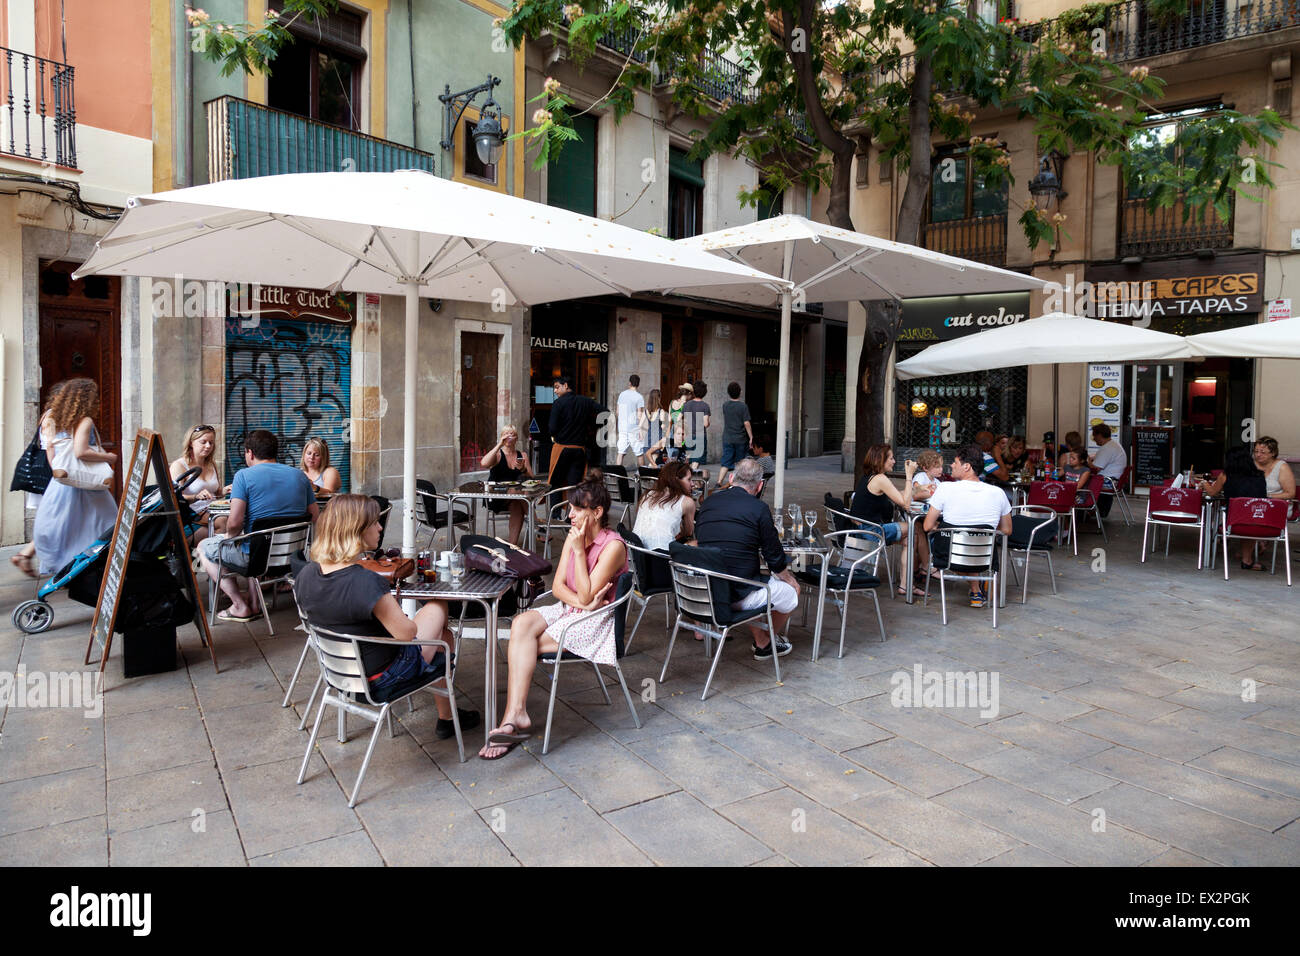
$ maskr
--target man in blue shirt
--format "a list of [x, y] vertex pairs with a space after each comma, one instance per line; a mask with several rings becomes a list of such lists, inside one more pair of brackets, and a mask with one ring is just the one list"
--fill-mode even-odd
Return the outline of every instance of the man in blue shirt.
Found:
[[[237, 472], [232, 483], [230, 511], [225, 534], [234, 537], [268, 519], [284, 517], [284, 524], [316, 519], [318, 510], [311, 481], [302, 470], [277, 463], [278, 441], [274, 433], [259, 429], [250, 432], [245, 439], [244, 456], [247, 467]], [[261, 612], [241, 590], [239, 578], [248, 571], [249, 543], [235, 544], [224, 538], [208, 538], [200, 546], [200, 558], [205, 571], [214, 581], [218, 573], [217, 563], [235, 574], [222, 577], [221, 589], [231, 600], [230, 608], [219, 615], [220, 620], [243, 622], [251, 621]]]

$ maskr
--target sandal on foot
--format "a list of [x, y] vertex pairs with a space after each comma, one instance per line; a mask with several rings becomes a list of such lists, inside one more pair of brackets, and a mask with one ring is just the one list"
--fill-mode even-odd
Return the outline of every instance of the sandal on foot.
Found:
[[490, 742], [488, 746], [495, 747], [504, 747], [503, 751], [493, 756], [489, 756], [480, 751], [478, 755], [480, 759], [489, 760], [497, 760], [502, 758], [518, 746], [518, 742], [501, 743], [495, 744]]
[[255, 613], [245, 616], [238, 616], [231, 614], [229, 610], [221, 611], [217, 616], [217, 620], [222, 622], [245, 623], [249, 623], [256, 620], [261, 616], [260, 613]]
[[1244, 562], [1240, 562], [1240, 566], [1241, 570], [1259, 571], [1263, 572], [1263, 568], [1262, 564], [1257, 562], [1253, 564]]
[[[531, 735], [530, 731], [520, 731], [516, 725], [507, 722], [501, 725], [498, 730], [490, 734], [487, 741], [489, 746], [516, 745], [530, 739]], [[512, 728], [509, 734], [503, 730], [507, 727]]]

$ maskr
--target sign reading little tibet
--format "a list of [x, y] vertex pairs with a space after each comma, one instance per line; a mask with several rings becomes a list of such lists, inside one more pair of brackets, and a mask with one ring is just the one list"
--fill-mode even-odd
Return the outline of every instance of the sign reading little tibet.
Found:
[[600, 352], [607, 353], [609, 347], [607, 342], [584, 340], [572, 340], [564, 338], [532, 336], [531, 341], [531, 347], [534, 348], [567, 351]]
[[284, 316], [295, 319], [318, 319], [346, 324], [353, 320], [355, 311], [355, 295], [346, 293], [333, 294], [327, 291], [275, 285], [255, 285], [241, 288], [241, 295], [230, 304], [231, 315]]

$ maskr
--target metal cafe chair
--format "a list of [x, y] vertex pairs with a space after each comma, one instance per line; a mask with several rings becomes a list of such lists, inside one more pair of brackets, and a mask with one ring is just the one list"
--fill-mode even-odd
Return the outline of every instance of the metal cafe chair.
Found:
[[[361, 643], [384, 643], [402, 647], [432, 645], [443, 649], [445, 662], [450, 662], [452, 650], [442, 639], [403, 641], [391, 638], [356, 637], [312, 626], [308, 620], [307, 625], [321, 669], [325, 687], [297, 780], [297, 784], [303, 784], [316, 743], [326, 707], [336, 707], [340, 713], [340, 742], [346, 741], [343, 714], [362, 716], [375, 724], [358, 777], [349, 800], [349, 808], [355, 805], [382, 726], [387, 722], [391, 736], [396, 736], [391, 719], [391, 706], [423, 689], [447, 698], [451, 705], [452, 719], [461, 762], [466, 759], [455, 696], [453, 676], [450, 668], [419, 676], [378, 693], [373, 691], [362, 662]], [[445, 676], [445, 689], [433, 686]]]
[[[1093, 515], [1104, 542], [1108, 540], [1099, 507], [1100, 498], [1104, 491], [1104, 478], [1099, 474], [1094, 474], [1090, 479], [1086, 488], [1075, 493], [1074, 506], [1075, 513], [1080, 511]], [[1077, 525], [1072, 528], [1072, 537], [1077, 531]], [[1077, 539], [1074, 546], [1077, 555]]]
[[[1045, 506], [1028, 504], [1012, 507], [1011, 512], [1014, 524], [1016, 516], [1039, 522], [1026, 529], [1027, 537], [1014, 532], [1009, 541], [1010, 569], [1014, 577], [1018, 578], [1015, 560], [1016, 555], [1024, 554], [1025, 572], [1022, 590], [1022, 604], [1027, 603], [1027, 592], [1032, 556], [1039, 555], [1046, 559], [1053, 595], [1057, 594], [1057, 588], [1052, 560], [1052, 541], [1060, 533], [1055, 510]], [[1053, 526], [1053, 534], [1045, 536], [1041, 534], [1049, 525]]]
[[534, 523], [538, 535], [542, 536], [544, 541], [543, 556], [549, 559], [551, 555], [552, 535], [557, 528], [566, 533], [569, 526], [569, 508], [568, 493], [577, 485], [571, 485], [553, 489], [536, 504], [544, 509], [542, 517]]
[[[296, 520], [291, 524], [257, 528], [245, 534], [223, 539], [235, 544], [249, 543], [247, 571], [242, 575], [248, 578], [251, 598], [252, 586], [256, 585], [261, 612], [268, 628], [268, 635], [274, 633], [265, 598], [265, 586], [289, 580], [291, 556], [299, 554], [303, 551], [312, 525], [310, 521]], [[219, 559], [216, 563], [218, 571], [215, 579], [209, 578], [209, 626], [215, 625], [220, 584], [227, 571]], [[258, 524], [277, 521], [286, 521], [284, 517], [259, 519]], [[275, 591], [273, 587], [271, 600], [275, 601]]]
[[555, 652], [544, 652], [538, 655], [539, 662], [552, 663], [551, 686], [542, 751], [543, 756], [548, 752], [554, 711], [557, 696], [560, 665], [567, 662], [589, 663], [594, 668], [606, 705], [612, 704], [599, 664], [565, 650], [564, 645], [568, 631], [575, 625], [604, 614], [614, 614], [615, 660], [613, 665], [636, 728], [640, 729], [641, 723], [619, 662], [625, 656], [626, 648], [624, 637], [628, 603], [633, 593], [634, 575], [630, 572], [624, 572], [615, 584], [615, 598], [612, 603], [583, 613], [565, 618], [560, 622], [555, 639], [558, 646]]
[[[822, 537], [833, 550], [834, 563], [827, 571], [826, 595], [830, 596], [841, 617], [841, 631], [838, 657], [843, 657], [849, 598], [850, 593], [869, 593], [873, 600], [882, 642], [887, 641], [877, 591], [881, 582], [875, 570], [876, 564], [885, 547], [884, 535], [869, 529], [830, 532]], [[810, 570], [795, 574], [802, 584], [818, 587], [820, 583], [820, 573]], [[870, 561], [872, 570], [866, 569]]]
[[1072, 543], [1074, 554], [1078, 555], [1078, 549], [1074, 503], [1075, 499], [1075, 487], [1072, 483], [1054, 480], [1043, 480], [1031, 482], [1027, 504], [1048, 508], [1056, 514], [1058, 525], [1058, 539], [1064, 534], [1061, 525], [1068, 517], [1069, 525], [1068, 535]]
[[[935, 538], [946, 538], [948, 542], [948, 558], [943, 567], [939, 568], [939, 579], [943, 624], [947, 626], [946, 597], [946, 585], [949, 575], [955, 580], [965, 583], [972, 581], [987, 581], [990, 585], [989, 602], [992, 606], [993, 621], [992, 626], [997, 627], [998, 584], [999, 574], [993, 567], [997, 544], [998, 532], [991, 529], [970, 527], [940, 527], [935, 533]], [[928, 606], [928, 601], [931, 576], [927, 573], [924, 604]], [[933, 548], [931, 552], [930, 568], [935, 568]]]
[[1121, 508], [1127, 526], [1131, 526], [1133, 522], [1132, 512], [1126, 491], [1129, 487], [1133, 470], [1132, 464], [1126, 466], [1120, 478], [1116, 480], [1103, 476], [1104, 490], [1114, 495]]
[[[828, 515], [828, 520], [836, 531], [859, 529], [870, 531], [884, 541], [885, 537], [882, 526], [855, 516], [846, 511], [836, 509], [828, 505], [825, 509]], [[888, 592], [892, 600], [897, 596], [893, 581], [891, 557], [887, 541], [876, 556], [872, 571], [873, 575], [879, 576], [880, 564], [883, 561], [888, 586]]]
[[1152, 539], [1152, 552], [1157, 544], [1159, 526], [1167, 528], [1165, 555], [1168, 556], [1173, 527], [1198, 529], [1197, 562], [1198, 571], [1203, 567], [1203, 544], [1206, 531], [1203, 507], [1203, 493], [1197, 488], [1151, 487], [1144, 527], [1141, 563], [1145, 563], [1147, 556], [1147, 541], [1151, 526], [1156, 526], [1157, 530]]
[[619, 522], [627, 520], [630, 513], [634, 518], [640, 495], [640, 486], [639, 475], [634, 471], [630, 475], [622, 465], [609, 465], [603, 471], [603, 481], [611, 499], [611, 511], [622, 503], [622, 511], [618, 518]]
[[629, 647], [651, 599], [661, 595], [665, 597], [665, 613], [667, 617], [671, 610], [673, 590], [668, 555], [664, 552], [646, 549], [638, 536], [621, 523], [616, 529], [629, 552], [630, 563], [635, 577], [632, 602], [641, 608], [627, 640]]
[[449, 544], [451, 539], [451, 526], [467, 528], [472, 529], [472, 518], [470, 512], [457, 508], [449, 511], [447, 497], [437, 493], [435, 484], [425, 479], [416, 479], [415, 514], [417, 524], [430, 530], [429, 542], [426, 548], [433, 544], [439, 529], [447, 528]]
[[1229, 579], [1228, 539], [1233, 538], [1252, 540], [1258, 544], [1270, 542], [1282, 544], [1287, 587], [1292, 586], [1291, 576], [1288, 519], [1290, 502], [1284, 499], [1254, 498], [1229, 498], [1222, 527], [1219, 532], [1222, 537], [1225, 581]]
[[[774, 642], [778, 639], [771, 617], [771, 595], [763, 583], [675, 562], [670, 562], [678, 614], [670, 638], [660, 679], [664, 683], [677, 633], [684, 625], [705, 635], [705, 654], [710, 655], [712, 638], [719, 641], [701, 697], [705, 699], [723, 653], [727, 636], [735, 627], [766, 619], [768, 633]], [[764, 603], [754, 611], [734, 611], [730, 605], [730, 585], [734, 583], [760, 588], [765, 596]], [[780, 682], [779, 655], [774, 647], [772, 655], [776, 678]]]

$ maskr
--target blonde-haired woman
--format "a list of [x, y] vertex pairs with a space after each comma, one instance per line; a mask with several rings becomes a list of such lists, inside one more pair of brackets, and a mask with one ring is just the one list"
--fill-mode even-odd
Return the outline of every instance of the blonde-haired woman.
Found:
[[[35, 519], [33, 539], [42, 575], [55, 573], [94, 542], [98, 536], [113, 525], [118, 510], [112, 495], [108, 490], [83, 490], [53, 480], [43, 495]], [[42, 445], [53, 467], [58, 445], [71, 441], [73, 454], [83, 462], [117, 464], [117, 454], [101, 450], [94, 420], [100, 413], [99, 387], [91, 378], [68, 379], [53, 400], [40, 428]]]
[[329, 465], [330, 455], [328, 444], [318, 436], [305, 441], [300, 467], [312, 483], [317, 494], [333, 494], [338, 492], [341, 486], [341, 476], [337, 469]]
[[[194, 533], [191, 544], [196, 545], [210, 535], [208, 507], [219, 493], [229, 494], [230, 486], [222, 487], [215, 463], [216, 431], [214, 426], [201, 424], [191, 429], [187, 436], [181, 456], [170, 464], [170, 473], [173, 481], [192, 468], [201, 468], [200, 474], [189, 482], [180, 492], [201, 524]], [[222, 527], [212, 527], [211, 531], [220, 532]], [[218, 520], [224, 525], [224, 518]]]
[[[366, 495], [344, 494], [334, 497], [318, 518], [310, 556], [312, 560], [293, 579], [297, 602], [312, 625], [352, 636], [394, 638], [402, 641], [443, 639], [450, 649], [454, 639], [445, 626], [448, 612], [444, 601], [427, 601], [412, 621], [391, 593], [388, 580], [356, 563], [361, 555], [379, 547], [381, 532], [378, 503]], [[400, 647], [390, 644], [362, 643], [362, 660], [372, 695], [382, 695], [386, 690], [423, 674], [446, 674], [447, 664], [444, 651], [428, 644]], [[455, 732], [449, 700], [440, 696], [436, 700], [439, 717], [434, 734], [440, 739], [450, 738]], [[458, 710], [461, 731], [474, 728], [479, 722], [478, 712]]]
[[[498, 443], [481, 458], [480, 467], [489, 469], [488, 480], [494, 482], [518, 481], [524, 478], [532, 478], [533, 474], [525, 455], [517, 449], [519, 433], [515, 425], [507, 424], [502, 428]], [[496, 513], [509, 512], [508, 541], [517, 544], [525, 517], [525, 503], [521, 501], [490, 501], [487, 508]]]

